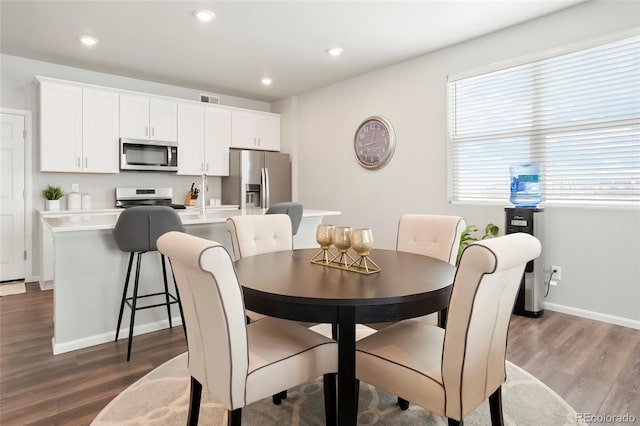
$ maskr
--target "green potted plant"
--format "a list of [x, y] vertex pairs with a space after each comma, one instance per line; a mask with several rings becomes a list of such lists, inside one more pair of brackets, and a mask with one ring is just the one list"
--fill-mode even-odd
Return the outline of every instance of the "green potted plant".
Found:
[[46, 200], [46, 210], [60, 210], [60, 199], [64, 196], [64, 192], [60, 186], [49, 185], [42, 190], [42, 195]]
[[457, 257], [456, 264], [458, 264], [463, 251], [465, 247], [473, 242], [490, 238], [493, 238], [497, 236], [499, 232], [499, 228], [496, 224], [489, 223], [485, 228], [484, 235], [479, 239], [473, 236], [472, 234], [479, 231], [475, 225], [468, 225], [462, 233], [459, 246]]

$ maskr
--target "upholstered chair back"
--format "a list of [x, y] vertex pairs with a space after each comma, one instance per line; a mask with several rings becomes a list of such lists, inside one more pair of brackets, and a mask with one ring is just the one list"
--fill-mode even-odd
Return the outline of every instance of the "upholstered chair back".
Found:
[[181, 297], [186, 325], [189, 356], [189, 369], [191, 376], [198, 380], [216, 399], [232, 410], [245, 405], [245, 390], [248, 368], [248, 345], [243, 296], [229, 253], [218, 243], [182, 233], [170, 232], [158, 239], [158, 248], [161, 253], [169, 257]]
[[234, 216], [226, 220], [226, 225], [231, 237], [235, 259], [239, 259], [264, 253], [289, 250], [292, 250], [293, 244], [291, 221], [288, 215], [284, 214], [271, 214], [267, 215], [256, 215]]
[[447, 324], [444, 336], [442, 374], [446, 395], [446, 417], [462, 419], [495, 391], [506, 380], [505, 361], [508, 325], [526, 262], [539, 256], [541, 249], [540, 242], [532, 236], [524, 233], [516, 233], [493, 239], [485, 240], [470, 245], [464, 250], [455, 278], [449, 303]]
[[400, 251], [418, 254], [439, 259], [455, 265], [457, 253], [461, 235], [467, 225], [463, 218], [455, 216], [407, 214], [401, 217], [398, 227], [396, 250]]
[[177, 231], [184, 232], [184, 227], [181, 220], [173, 208], [166, 206], [137, 206], [125, 209], [119, 216], [112, 233], [117, 244], [120, 250], [127, 252], [141, 252], [154, 251], [157, 249], [156, 244], [157, 239], [166, 232], [171, 231]]

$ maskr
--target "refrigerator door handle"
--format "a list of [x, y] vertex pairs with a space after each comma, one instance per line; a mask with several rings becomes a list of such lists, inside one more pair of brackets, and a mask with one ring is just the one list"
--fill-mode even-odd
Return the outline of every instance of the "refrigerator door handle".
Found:
[[265, 203], [266, 191], [266, 185], [267, 185], [266, 181], [266, 177], [265, 168], [261, 168], [261, 175], [260, 196], [260, 208], [264, 208]]
[[270, 185], [269, 168], [264, 168], [265, 172], [266, 192], [265, 203], [264, 208], [268, 208], [270, 205]]

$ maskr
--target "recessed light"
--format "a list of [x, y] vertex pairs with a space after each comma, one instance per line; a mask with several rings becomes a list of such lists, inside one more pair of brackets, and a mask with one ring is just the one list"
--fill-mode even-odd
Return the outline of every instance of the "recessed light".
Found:
[[263, 78], [262, 77], [261, 81], [263, 85], [271, 85], [272, 81], [272, 79], [267, 77]]
[[343, 53], [343, 49], [340, 47], [334, 47], [327, 50], [327, 53], [332, 56], [338, 56], [342, 54]]
[[204, 22], [208, 22], [212, 20], [216, 17], [215, 13], [209, 10], [197, 10], [195, 11], [194, 12], [194, 16], [198, 18], [200, 20]]
[[97, 44], [98, 43], [98, 39], [94, 37], [85, 35], [80, 37], [80, 40], [84, 45], [89, 46], [93, 46]]

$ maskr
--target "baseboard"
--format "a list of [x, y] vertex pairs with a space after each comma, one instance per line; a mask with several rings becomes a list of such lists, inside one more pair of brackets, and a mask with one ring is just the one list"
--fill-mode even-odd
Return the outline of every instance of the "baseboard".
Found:
[[545, 309], [552, 311], [568, 314], [585, 318], [595, 320], [612, 324], [640, 330], [640, 321], [627, 318], [610, 315], [568, 306], [545, 302], [544, 305]]
[[[52, 343], [53, 355], [56, 355], [84, 348], [114, 341], [116, 330], [75, 340], [62, 343], [56, 343], [55, 338], [52, 338]], [[168, 328], [169, 324], [168, 320], [162, 320], [156, 322], [135, 326], [133, 335], [135, 336]], [[183, 325], [180, 316], [171, 318], [173, 327]], [[120, 332], [120, 340], [126, 340], [129, 332], [129, 328], [123, 328]]]

